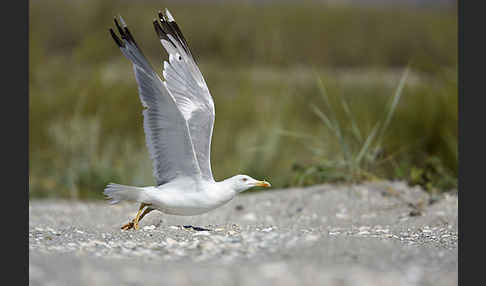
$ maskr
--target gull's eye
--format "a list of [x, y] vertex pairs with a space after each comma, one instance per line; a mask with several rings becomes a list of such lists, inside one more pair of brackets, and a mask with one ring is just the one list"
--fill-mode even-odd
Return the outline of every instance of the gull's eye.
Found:
[[249, 179], [246, 178], [243, 178], [242, 181], [245, 182]]

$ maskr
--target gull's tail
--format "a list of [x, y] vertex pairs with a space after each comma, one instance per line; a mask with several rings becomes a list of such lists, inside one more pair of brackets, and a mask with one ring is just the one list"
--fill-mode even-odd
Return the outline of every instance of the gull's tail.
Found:
[[125, 185], [115, 184], [116, 183], [111, 183], [106, 186], [103, 193], [109, 200], [110, 198], [109, 204], [115, 204], [125, 200], [130, 201], [137, 201], [142, 202], [145, 196], [145, 188]]

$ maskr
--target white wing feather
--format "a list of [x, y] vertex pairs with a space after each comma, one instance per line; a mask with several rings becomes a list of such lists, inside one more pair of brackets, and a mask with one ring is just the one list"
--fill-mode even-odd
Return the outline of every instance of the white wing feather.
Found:
[[210, 150], [215, 114], [214, 103], [206, 83], [178, 26], [170, 12], [166, 8], [166, 17], [159, 11], [159, 17], [160, 21], [154, 20], [154, 26], [163, 46], [169, 55], [169, 62], [164, 61], [163, 75], [168, 89], [174, 98], [179, 109], [188, 123], [189, 130], [199, 166], [203, 177], [207, 180], [214, 180], [211, 169], [210, 158]]
[[188, 124], [183, 114], [176, 104], [175, 99], [169, 91], [168, 87], [153, 70], [131, 35], [122, 18], [120, 17], [123, 27], [121, 28], [115, 18], [115, 23], [121, 35], [122, 41], [118, 38], [111, 28], [110, 31], [115, 41], [119, 46], [123, 54], [132, 62], [138, 87], [139, 94], [142, 104], [145, 108], [143, 112], [144, 118], [144, 128], [148, 150], [153, 163], [153, 170], [158, 186], [180, 176], [197, 177], [201, 175], [190, 133]]

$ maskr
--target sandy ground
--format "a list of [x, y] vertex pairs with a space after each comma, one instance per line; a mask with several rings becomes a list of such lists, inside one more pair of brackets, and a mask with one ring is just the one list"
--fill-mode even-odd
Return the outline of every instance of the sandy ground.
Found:
[[[170, 216], [154, 211], [142, 219], [140, 231], [122, 231], [119, 227], [134, 216], [139, 207], [132, 202], [111, 206], [104, 202], [29, 201], [29, 285], [266, 285], [355, 285], [458, 285], [458, 250], [457, 195], [449, 194], [433, 198], [418, 188], [410, 188], [399, 182], [379, 182], [352, 186], [325, 185], [302, 189], [298, 188], [254, 193], [239, 196], [225, 206], [203, 215], [191, 217]], [[183, 225], [190, 225], [207, 229], [198, 231]]]

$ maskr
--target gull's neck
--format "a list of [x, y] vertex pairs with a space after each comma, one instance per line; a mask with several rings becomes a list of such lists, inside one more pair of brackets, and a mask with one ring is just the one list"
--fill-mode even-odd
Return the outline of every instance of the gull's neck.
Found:
[[234, 182], [228, 178], [226, 179], [218, 182], [214, 181], [213, 184], [219, 189], [222, 191], [227, 192], [231, 192], [236, 194], [239, 193], [235, 190], [234, 186]]

